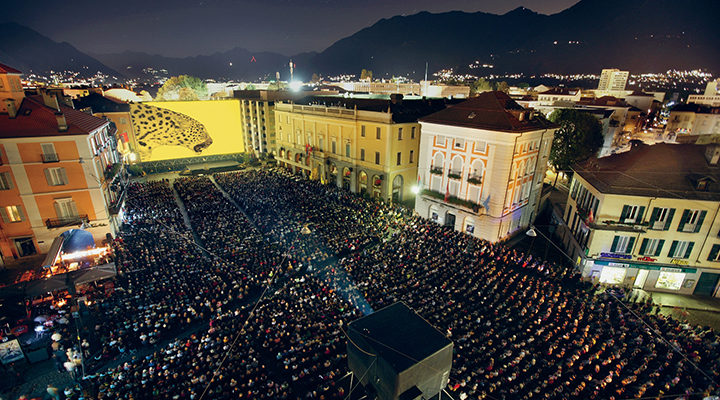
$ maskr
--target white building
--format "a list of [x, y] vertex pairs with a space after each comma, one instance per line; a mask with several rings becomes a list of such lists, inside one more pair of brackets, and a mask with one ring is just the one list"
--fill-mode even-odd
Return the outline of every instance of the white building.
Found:
[[442, 224], [486, 240], [497, 241], [529, 226], [536, 216], [548, 158], [556, 126], [548, 121], [540, 114], [523, 108], [503, 92], [484, 92], [476, 97], [420, 119], [422, 133], [419, 152], [418, 179], [421, 192], [416, 199], [415, 209], [422, 216]]
[[690, 95], [687, 102], [701, 105], [705, 105], [713, 107], [720, 107], [720, 79], [716, 79], [707, 83], [704, 95]]
[[629, 76], [629, 71], [621, 71], [617, 69], [602, 69], [600, 78], [598, 86], [598, 90], [603, 91], [617, 91], [624, 90]]

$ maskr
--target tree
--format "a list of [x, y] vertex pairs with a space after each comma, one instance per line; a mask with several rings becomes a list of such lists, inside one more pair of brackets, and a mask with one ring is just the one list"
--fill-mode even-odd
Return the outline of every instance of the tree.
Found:
[[571, 109], [560, 109], [555, 111], [550, 115], [549, 120], [561, 126], [555, 133], [549, 159], [556, 171], [568, 171], [573, 164], [583, 161], [596, 154], [604, 142], [601, 123], [593, 115], [579, 110]]
[[489, 91], [493, 91], [493, 84], [483, 78], [479, 78], [473, 82], [470, 86], [470, 92], [473, 96], [483, 92]]
[[372, 81], [373, 73], [371, 70], [362, 69], [360, 78], [361, 80], [368, 79]]
[[156, 98], [158, 100], [204, 100], [208, 98], [208, 92], [206, 84], [199, 78], [186, 75], [181, 75], [176, 77], [172, 77], [166, 81], [158, 91]]
[[245, 90], [256, 90], [256, 89], [255, 85], [251, 84], [249, 84], [245, 86]]
[[506, 81], [501, 81], [496, 84], [496, 88], [495, 90], [507, 93], [509, 92], [509, 86]]

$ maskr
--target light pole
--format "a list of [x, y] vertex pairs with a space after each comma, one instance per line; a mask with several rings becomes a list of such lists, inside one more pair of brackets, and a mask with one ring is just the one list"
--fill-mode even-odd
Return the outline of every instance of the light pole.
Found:
[[532, 238], [531, 244], [529, 248], [528, 253], [531, 254], [533, 246], [534, 246], [534, 241], [536, 240], [537, 234], [536, 230], [535, 230], [534, 226], [531, 226], [526, 232], [525, 234], [529, 237], [533, 237]]

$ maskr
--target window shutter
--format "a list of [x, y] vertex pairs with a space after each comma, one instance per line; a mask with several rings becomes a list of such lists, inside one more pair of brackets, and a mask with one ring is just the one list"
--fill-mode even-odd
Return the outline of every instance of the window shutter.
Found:
[[71, 201], [68, 203], [69, 205], [73, 216], [77, 216], [79, 215], [78, 210], [74, 201]]
[[661, 251], [664, 245], [665, 241], [664, 239], [660, 239], [658, 243], [654, 256], [660, 256]]
[[651, 215], [649, 221], [649, 226], [651, 229], [653, 225], [656, 220], [657, 220], [660, 210], [658, 207], [654, 207], [651, 213]]
[[12, 178], [9, 172], [2, 172], [4, 173], [0, 174], [0, 179], [2, 179], [2, 188], [0, 188], [0, 189], [4, 188], [4, 189], [8, 190], [13, 188], [13, 183]]
[[68, 178], [65, 170], [66, 169], [61, 167], [60, 169], [59, 167], [59, 171], [61, 178], [61, 184], [63, 185], [68, 183]]
[[26, 219], [22, 209], [22, 206], [18, 205], [16, 206], [17, 208], [18, 214], [20, 218], [21, 221], [24, 221]]
[[594, 200], [593, 211], [593, 218], [597, 218], [597, 212], [599, 204], [599, 200], [597, 199]]
[[644, 206], [640, 206], [638, 210], [637, 218], [636, 219], [636, 223], [638, 224], [642, 223], [646, 207]]
[[690, 211], [691, 210], [685, 209], [683, 212], [677, 231], [680, 232], [682, 232], [685, 225], [689, 217]]
[[610, 252], [615, 252], [616, 250], [619, 239], [619, 236], [614, 236], [614, 237], [611, 248]]
[[627, 245], [625, 253], [630, 254], [632, 253], [634, 244], [636, 239], [635, 237], [630, 237], [630, 238]]
[[668, 257], [673, 258], [674, 256], [675, 251], [678, 244], [678, 240], [674, 240], [671, 245], [670, 249], [668, 253]]
[[2, 221], [5, 223], [9, 223], [10, 221], [5, 208], [4, 207], [0, 209], [0, 216], [2, 217]]
[[696, 233], [700, 231], [702, 227], [702, 225], [707, 213], [708, 212], [704, 210], [702, 211], [701, 211], [698, 217], [698, 220], [696, 224], [694, 232]]
[[59, 202], [55, 202], [54, 205], [55, 210], [56, 212], [57, 218], [62, 218], [65, 216], [62, 210], [62, 208]]
[[628, 217], [630, 210], [630, 206], [628, 205], [624, 205], [622, 210], [620, 218], [620, 222], [624, 222], [624, 220]]
[[51, 170], [46, 168], [44, 171], [46, 179], [48, 185], [53, 186], [54, 184], [52, 178], [52, 176], [50, 171]]
[[720, 254], [720, 244], [714, 244], [712, 247], [708, 257], [708, 261], [716, 261], [718, 254], [719, 252]]
[[641, 243], [640, 250], [639, 248], [639, 253], [640, 255], [644, 255], [649, 240], [646, 238], [644, 238]]
[[691, 254], [692, 250], [694, 246], [694, 242], [690, 242], [687, 247], [687, 249], [685, 253], [684, 258], [689, 258]]
[[664, 230], [669, 230], [675, 211], [674, 207], [673, 209], [672, 207], [668, 212], [665, 223]]

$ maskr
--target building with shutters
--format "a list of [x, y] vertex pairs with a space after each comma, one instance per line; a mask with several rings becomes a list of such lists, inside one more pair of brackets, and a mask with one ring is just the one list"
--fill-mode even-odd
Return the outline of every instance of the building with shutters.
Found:
[[586, 278], [598, 282], [640, 288], [646, 290], [710, 296], [717, 296], [720, 276], [720, 180], [720, 147], [689, 144], [658, 144], [650, 146], [636, 142], [629, 151], [602, 158], [593, 158], [575, 166], [564, 215], [556, 233]]
[[557, 125], [551, 123], [538, 112], [523, 108], [502, 91], [485, 93], [420, 119], [422, 130], [418, 171], [421, 194], [416, 198], [415, 210], [421, 216], [471, 235], [494, 242], [508, 237], [529, 226], [536, 217], [550, 150]]
[[418, 152], [420, 140], [420, 126], [417, 119], [442, 109], [448, 104], [458, 100], [434, 99], [404, 99], [403, 95], [394, 94], [390, 96], [321, 96], [309, 97], [296, 101], [275, 103], [276, 157], [279, 166], [307, 177], [386, 201], [399, 202], [411, 200], [415, 196], [411, 189], [417, 179]]
[[20, 72], [0, 64], [0, 173], [0, 251], [4, 260], [47, 252], [55, 237], [65, 230], [83, 225], [91, 232], [98, 243], [105, 238], [106, 233], [115, 232], [117, 215], [122, 199], [122, 186], [112, 183], [120, 174], [120, 162], [110, 122], [68, 107], [53, 94], [46, 92], [27, 97], [20, 84]]

